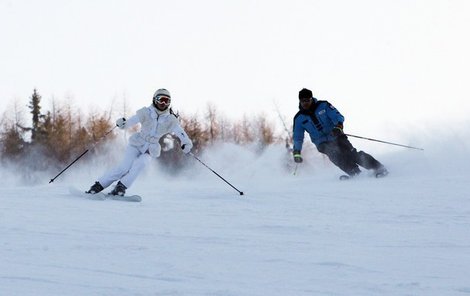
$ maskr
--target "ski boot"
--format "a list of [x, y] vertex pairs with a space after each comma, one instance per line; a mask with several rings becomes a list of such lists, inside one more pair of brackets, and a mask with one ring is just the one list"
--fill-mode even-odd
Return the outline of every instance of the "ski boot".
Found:
[[389, 173], [387, 169], [383, 166], [382, 166], [376, 170], [375, 171], [374, 173], [376, 178], [381, 178], [387, 176]]
[[347, 174], [349, 175], [342, 175], [338, 178], [341, 180], [348, 180], [352, 178], [356, 177], [360, 175], [361, 171], [358, 167], [354, 168]]
[[100, 192], [104, 189], [102, 185], [97, 181], [94, 185], [93, 184], [87, 192], [86, 190], [86, 193], [91, 194], [95, 194]]
[[111, 195], [115, 195], [124, 196], [126, 191], [127, 187], [119, 181], [112, 191], [108, 194]]

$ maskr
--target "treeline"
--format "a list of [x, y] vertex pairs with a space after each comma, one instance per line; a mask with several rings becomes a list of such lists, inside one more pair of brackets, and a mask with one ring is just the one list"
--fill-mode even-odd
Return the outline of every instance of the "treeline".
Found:
[[[117, 116], [113, 116], [113, 110], [83, 115], [81, 111], [71, 107], [70, 103], [52, 101], [52, 110], [42, 111], [41, 96], [35, 88], [29, 100], [27, 107], [31, 116], [31, 122], [27, 127], [25, 123], [24, 108], [20, 108], [18, 102], [11, 108], [4, 113], [0, 121], [0, 158], [2, 162], [10, 162], [27, 167], [33, 170], [45, 170], [54, 167], [61, 167], [73, 160], [84, 151], [91, 148], [93, 153], [102, 153], [106, 143], [115, 140], [117, 133], [111, 133], [103, 139], [102, 137], [115, 126]], [[275, 125], [267, 119], [265, 115], [259, 115], [252, 118], [245, 116], [240, 121], [232, 122], [220, 115], [215, 106], [209, 104], [204, 114], [179, 114], [180, 122], [194, 143], [193, 152], [198, 153], [219, 142], [229, 142], [241, 145], [255, 145], [260, 149], [277, 142], [282, 142], [281, 136], [275, 134]], [[181, 152], [176, 138], [169, 135], [161, 140], [163, 150], [159, 161], [176, 170], [182, 163]]]

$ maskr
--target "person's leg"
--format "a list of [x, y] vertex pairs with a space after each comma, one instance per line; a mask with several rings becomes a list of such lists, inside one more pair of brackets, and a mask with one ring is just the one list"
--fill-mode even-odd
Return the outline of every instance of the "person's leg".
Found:
[[119, 165], [111, 169], [101, 176], [97, 181], [105, 188], [112, 184], [114, 182], [118, 180], [128, 173], [132, 166], [134, 161], [137, 159], [140, 153], [138, 149], [132, 146], [128, 146], [125, 153], [123, 158]]
[[317, 148], [320, 153], [326, 154], [332, 163], [334, 164], [350, 176], [358, 175], [361, 172], [352, 155], [350, 151], [349, 151], [344, 147], [340, 145], [335, 141], [327, 142], [319, 144]]
[[363, 151], [359, 151], [357, 154], [357, 158], [356, 160], [359, 165], [367, 169], [379, 170], [379, 169], [383, 167], [383, 165], [373, 157]]
[[338, 144], [342, 150], [351, 152], [351, 158], [359, 165], [367, 169], [372, 169], [377, 173], [386, 170], [382, 164], [369, 154], [363, 151], [357, 151], [352, 145], [349, 141], [346, 136], [338, 138]]
[[139, 156], [133, 163], [127, 174], [124, 175], [120, 180], [120, 181], [126, 188], [126, 189], [130, 187], [139, 175], [151, 161], [151, 157], [148, 153], [144, 153]]

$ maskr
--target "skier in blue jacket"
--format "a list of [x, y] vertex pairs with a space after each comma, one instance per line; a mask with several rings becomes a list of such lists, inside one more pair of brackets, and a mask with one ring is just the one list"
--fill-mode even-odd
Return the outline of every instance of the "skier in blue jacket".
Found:
[[294, 116], [293, 135], [294, 146], [293, 149], [294, 162], [299, 163], [303, 160], [301, 154], [305, 131], [309, 133], [311, 141], [313, 142], [320, 153], [326, 154], [333, 163], [347, 174], [341, 178], [344, 179], [358, 175], [361, 171], [358, 164], [366, 169], [373, 169], [376, 177], [383, 177], [389, 173], [382, 164], [370, 155], [362, 151], [357, 151], [349, 141], [347, 137], [343, 132], [343, 126], [344, 118], [336, 108], [327, 101], [320, 101], [314, 98], [311, 90], [304, 88], [299, 93], [299, 112]]

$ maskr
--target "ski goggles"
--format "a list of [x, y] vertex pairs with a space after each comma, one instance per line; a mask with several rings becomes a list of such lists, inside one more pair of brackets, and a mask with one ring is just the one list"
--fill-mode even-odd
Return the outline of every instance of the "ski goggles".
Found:
[[169, 106], [171, 102], [171, 98], [167, 96], [157, 96], [154, 98], [154, 102], [161, 105], [168, 106]]

